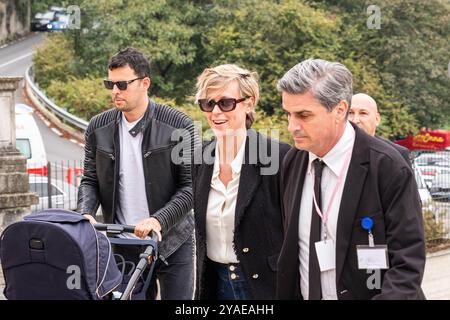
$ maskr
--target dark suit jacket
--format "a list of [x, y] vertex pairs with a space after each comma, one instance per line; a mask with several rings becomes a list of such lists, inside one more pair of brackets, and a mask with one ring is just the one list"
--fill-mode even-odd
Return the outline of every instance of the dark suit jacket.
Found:
[[[355, 142], [341, 201], [337, 226], [336, 247], [336, 285], [338, 299], [419, 299], [424, 297], [420, 287], [425, 263], [425, 243], [422, 216], [418, 192], [413, 173], [397, 151], [378, 139], [370, 136], [352, 124], [356, 133]], [[301, 299], [300, 287], [298, 234], [300, 202], [305, 174], [308, 163], [308, 152], [293, 149], [286, 155], [282, 168], [282, 177], [283, 223], [285, 230], [285, 236], [278, 264], [277, 297], [281, 299]], [[389, 269], [381, 271], [381, 289], [369, 289], [366, 283], [371, 274], [364, 270], [359, 270], [357, 266], [356, 245], [368, 245], [368, 232], [361, 227], [361, 219], [365, 216], [371, 216], [374, 222], [373, 232], [375, 244], [388, 244]]]
[[[281, 203], [279, 189], [279, 174], [282, 161], [290, 146], [284, 143], [270, 139], [250, 129], [246, 141], [244, 162], [242, 166], [237, 199], [235, 215], [234, 249], [250, 287], [251, 294], [253, 299], [275, 299], [276, 266], [283, 238], [282, 232]], [[192, 172], [193, 176], [193, 184], [197, 258], [196, 299], [216, 299], [216, 278], [210, 265], [207, 261], [206, 250], [206, 213], [214, 164], [207, 164], [203, 163], [194, 165]], [[249, 155], [249, 141], [254, 141], [256, 138], [258, 142], [258, 148], [268, 146], [270, 151], [271, 143], [278, 144], [280, 153], [274, 155], [274, 161], [278, 161], [278, 168], [273, 175], [262, 175], [261, 170], [268, 167], [268, 161], [255, 150]], [[210, 150], [213, 157], [216, 140], [204, 144], [203, 150]], [[256, 161], [248, 162], [255, 155], [258, 155]]]
[[378, 136], [376, 135], [375, 137], [385, 142], [391, 146], [399, 152], [406, 161], [411, 168], [411, 166], [410, 153], [408, 149], [393, 142], [380, 136]]

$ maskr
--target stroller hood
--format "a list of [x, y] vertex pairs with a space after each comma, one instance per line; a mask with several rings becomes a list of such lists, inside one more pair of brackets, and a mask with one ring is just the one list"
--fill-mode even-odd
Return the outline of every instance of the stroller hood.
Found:
[[[122, 276], [116, 264], [108, 238], [103, 234], [95, 229], [87, 219], [78, 213], [59, 209], [48, 209], [26, 216], [23, 221], [17, 222], [7, 227], [2, 234], [1, 241], [0, 255], [6, 282], [5, 294], [7, 298], [43, 299], [71, 299], [75, 298], [100, 299], [116, 288], [121, 282]], [[77, 292], [71, 288], [67, 288], [70, 281], [71, 272], [81, 272], [82, 286], [86, 293]], [[64, 276], [68, 279], [66, 284], [58, 286]], [[51, 269], [55, 272], [55, 276], [49, 276]], [[38, 270], [42, 273], [42, 277], [37, 276]]]

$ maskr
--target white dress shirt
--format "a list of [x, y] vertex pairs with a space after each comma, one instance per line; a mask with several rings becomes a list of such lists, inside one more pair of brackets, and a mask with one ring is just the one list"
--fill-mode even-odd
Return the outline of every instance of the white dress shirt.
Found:
[[206, 229], [207, 257], [215, 262], [227, 264], [239, 262], [233, 248], [233, 242], [236, 204], [238, 192], [241, 169], [243, 161], [245, 148], [245, 140], [244, 140], [236, 156], [230, 164], [232, 171], [232, 178], [226, 188], [219, 177], [220, 171], [219, 140], [216, 144], [215, 151], [215, 159], [213, 173], [211, 181], [211, 188], [209, 194], [206, 215]]
[[[336, 234], [338, 217], [342, 195], [349, 165], [346, 162], [348, 155], [352, 153], [355, 137], [355, 132], [351, 124], [347, 121], [346, 127], [342, 136], [335, 146], [322, 158], [326, 166], [323, 169], [321, 183], [322, 209], [323, 215], [329, 205], [332, 195], [337, 183], [339, 175], [343, 169], [343, 178], [330, 209], [327, 226], [328, 234], [328, 238], [333, 240], [335, 251], [336, 245]], [[309, 245], [313, 197], [313, 186], [314, 178], [312, 172], [312, 162], [319, 157], [310, 152], [309, 155], [309, 163], [303, 186], [299, 217], [299, 238], [300, 284], [301, 293], [304, 299], [309, 299]], [[337, 300], [336, 283], [336, 269], [321, 272], [321, 280], [322, 298], [326, 300]], [[324, 236], [323, 224], [322, 227], [321, 240]], [[346, 168], [342, 167], [347, 164]]]

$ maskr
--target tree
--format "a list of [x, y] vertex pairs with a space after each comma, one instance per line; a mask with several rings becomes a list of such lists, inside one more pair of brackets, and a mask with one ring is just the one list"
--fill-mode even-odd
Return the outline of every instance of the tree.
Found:
[[314, 4], [320, 7], [327, 7], [332, 11], [342, 16], [344, 29], [340, 32], [344, 35], [352, 28], [356, 28], [358, 37], [354, 38], [346, 37], [350, 41], [346, 44], [356, 53], [358, 58], [368, 59], [374, 67], [383, 87], [390, 98], [390, 102], [392, 109], [388, 111], [394, 115], [397, 108], [401, 108], [403, 113], [410, 113], [416, 117], [420, 126], [433, 127], [440, 127], [449, 123], [450, 113], [450, 82], [448, 71], [450, 44], [449, 38], [450, 32], [450, 2], [442, 0], [419, 1], [413, 0], [381, 0], [376, 2], [380, 9], [381, 17], [381, 29], [368, 29], [366, 24], [368, 16], [366, 10], [373, 1], [350, 1], [320, 0]]
[[106, 76], [108, 59], [115, 53], [126, 47], [136, 47], [151, 59], [152, 81], [151, 94], [174, 97], [179, 101], [192, 91], [191, 85], [193, 76], [199, 71], [194, 63], [198, 53], [196, 42], [199, 31], [195, 28], [200, 12], [193, 4], [184, 1], [156, 0], [152, 1], [140, 0], [102, 0], [98, 1], [82, 1], [82, 30], [70, 32], [70, 36], [75, 53], [76, 61], [76, 73], [82, 77], [89, 75], [99, 77]]
[[[204, 68], [224, 63], [235, 63], [259, 73], [261, 92], [259, 107], [263, 115], [281, 115], [281, 98], [275, 87], [279, 78], [294, 65], [310, 57], [342, 62], [354, 75], [354, 92], [366, 92], [377, 100], [383, 117], [380, 133], [389, 138], [401, 137], [416, 130], [421, 126], [449, 125], [449, 80], [447, 76], [449, 44], [449, 5], [442, 0], [418, 1], [383, 0], [377, 1], [381, 11], [381, 29], [368, 29], [366, 24], [369, 1], [305, 0], [264, 1], [250, 0], [183, 1], [179, 0], [101, 0], [97, 1], [77, 0], [82, 10], [82, 28], [64, 33], [64, 47], [60, 56], [45, 63], [45, 57], [38, 53], [36, 68], [39, 82], [45, 87], [52, 81], [65, 81], [70, 76], [91, 82], [106, 76], [108, 59], [121, 48], [133, 45], [151, 58], [152, 74], [151, 94], [174, 102], [179, 105], [191, 105], [196, 79]], [[91, 110], [98, 110], [99, 103], [97, 99]], [[61, 98], [61, 87], [53, 85], [57, 92]], [[53, 78], [43, 79], [50, 73]], [[89, 107], [82, 113], [89, 114]], [[52, 35], [51, 39], [62, 40]]]
[[280, 109], [281, 100], [276, 88], [277, 82], [287, 70], [301, 61], [311, 57], [335, 60], [340, 48], [340, 41], [335, 31], [340, 21], [328, 17], [324, 11], [312, 9], [302, 1], [283, 1], [279, 3], [274, 1], [241, 0], [243, 1], [222, 1], [217, 3], [208, 13], [212, 21], [223, 21], [227, 23], [213, 23], [203, 35], [202, 42], [207, 57], [209, 57], [208, 65], [217, 65], [223, 63], [236, 63], [257, 71], [260, 76], [261, 96], [260, 107], [269, 114]]

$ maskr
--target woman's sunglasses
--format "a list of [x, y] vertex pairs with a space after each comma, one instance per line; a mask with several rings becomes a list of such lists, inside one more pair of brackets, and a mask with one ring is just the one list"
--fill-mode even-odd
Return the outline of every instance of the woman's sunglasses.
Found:
[[203, 99], [199, 99], [198, 102], [199, 105], [201, 110], [205, 112], [212, 112], [216, 104], [222, 112], [229, 112], [235, 109], [237, 104], [249, 98], [245, 97], [240, 99], [228, 98], [223, 98], [216, 102], [215, 100]]
[[118, 89], [123, 91], [127, 89], [128, 85], [137, 80], [143, 79], [146, 77], [140, 77], [131, 80], [125, 81], [119, 81], [115, 82], [110, 80], [103, 80], [104, 84], [104, 87], [105, 85], [106, 89], [111, 90], [115, 87], [113, 86], [116, 85]]

